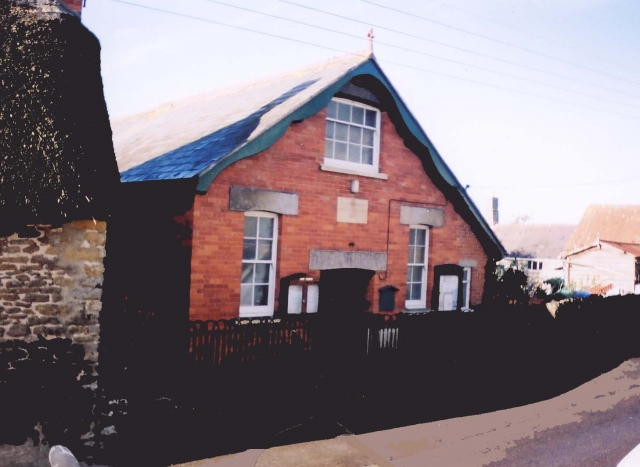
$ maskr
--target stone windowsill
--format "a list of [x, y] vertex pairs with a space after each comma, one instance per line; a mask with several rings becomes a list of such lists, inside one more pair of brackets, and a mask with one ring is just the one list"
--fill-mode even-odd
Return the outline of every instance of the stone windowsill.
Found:
[[325, 171], [343, 174], [359, 176], [378, 179], [383, 180], [388, 180], [388, 175], [383, 173], [377, 173], [346, 168], [340, 167], [331, 166], [326, 164], [321, 164], [319, 168], [321, 171]]

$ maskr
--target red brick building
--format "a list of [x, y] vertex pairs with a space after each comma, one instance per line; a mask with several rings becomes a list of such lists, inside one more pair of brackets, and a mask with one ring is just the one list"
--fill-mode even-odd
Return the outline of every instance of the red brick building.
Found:
[[123, 183], [150, 188], [162, 186], [157, 195], [167, 197], [179, 180], [192, 203], [172, 217], [189, 228], [182, 244], [190, 246], [189, 318], [213, 319], [275, 315], [346, 307], [374, 311], [418, 311], [468, 308], [482, 301], [486, 264], [502, 257], [502, 246], [373, 58], [341, 58], [320, 66], [251, 85], [168, 104], [156, 110], [113, 123], [114, 141]]

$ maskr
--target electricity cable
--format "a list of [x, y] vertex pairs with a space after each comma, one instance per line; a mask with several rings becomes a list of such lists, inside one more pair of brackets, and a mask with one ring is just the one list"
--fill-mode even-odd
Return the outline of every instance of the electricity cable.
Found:
[[[636, 116], [607, 110], [591, 106], [533, 93], [475, 80], [439, 72], [388, 60], [376, 60], [379, 62], [394, 65], [426, 73], [481, 85], [546, 100], [557, 102], [576, 107], [584, 108], [603, 113], [631, 119], [640, 120], [640, 116]], [[209, 19], [168, 10], [161, 9], [124, 0], [111, 0], [111, 1], [162, 13], [168, 14], [218, 25], [240, 30], [259, 34], [328, 50], [345, 54], [366, 58], [368, 55], [355, 53], [318, 44], [275, 34], [244, 27], [221, 22]]]
[[387, 27], [352, 18], [323, 10], [305, 5], [303, 5], [287, 0], [275, 0], [280, 2], [293, 5], [335, 17], [387, 31], [439, 45], [445, 47], [490, 59], [526, 69], [542, 73], [580, 83], [608, 90], [608, 91], [640, 99], [640, 95], [635, 94], [581, 80], [527, 65], [510, 60], [504, 59], [491, 55], [452, 45], [439, 41]]
[[[377, 40], [375, 45], [381, 45], [441, 60], [471, 68], [473, 68], [519, 80], [560, 90], [602, 101], [620, 105], [640, 110], [640, 106], [609, 99], [595, 95], [537, 80], [495, 70], [485, 67], [443, 57], [426, 52]], [[367, 39], [354, 34], [344, 32], [329, 28], [281, 16], [268, 13], [253, 9], [231, 4], [217, 0], [207, 0], [209, 2], [233, 8], [258, 14], [268, 17], [274, 18], [298, 24], [361, 40]]]
[[640, 85], [640, 82], [635, 81], [622, 77], [614, 75], [589, 67], [541, 52], [482, 34], [471, 31], [441, 22], [419, 15], [402, 10], [377, 3], [370, 0], [359, 0], [362, 2], [382, 8], [387, 10], [392, 11], [416, 18], [444, 27], [471, 35], [503, 45], [514, 48], [552, 60], [560, 62], [611, 78], [627, 82], [636, 85]]

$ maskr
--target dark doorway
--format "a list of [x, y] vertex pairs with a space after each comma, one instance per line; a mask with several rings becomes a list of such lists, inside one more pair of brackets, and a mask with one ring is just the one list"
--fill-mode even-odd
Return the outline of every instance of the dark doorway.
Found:
[[333, 367], [346, 362], [351, 358], [366, 352], [366, 332], [362, 325], [362, 315], [370, 306], [370, 302], [366, 300], [367, 289], [374, 272], [369, 270], [357, 269], [322, 270], [319, 285], [318, 328], [316, 346], [320, 357]]
[[367, 290], [374, 271], [359, 269], [346, 269], [341, 269], [325, 270], [321, 272], [320, 283], [319, 312], [328, 317], [339, 319], [351, 317], [369, 309], [370, 303], [366, 299]]

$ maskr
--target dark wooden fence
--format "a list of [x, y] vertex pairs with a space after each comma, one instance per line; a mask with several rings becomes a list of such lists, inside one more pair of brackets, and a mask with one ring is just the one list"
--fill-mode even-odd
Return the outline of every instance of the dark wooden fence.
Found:
[[313, 332], [316, 319], [315, 315], [306, 315], [287, 319], [255, 318], [223, 320], [195, 321], [191, 322], [189, 352], [193, 361], [209, 363], [214, 365], [251, 363], [260, 360], [271, 359], [288, 354], [309, 352], [313, 345]]
[[[311, 352], [317, 342], [316, 330], [319, 325], [320, 316], [314, 314], [289, 316], [285, 318], [239, 318], [227, 320], [191, 321], [190, 326], [190, 334], [189, 351], [192, 361], [207, 363], [215, 365], [248, 363], [276, 358], [286, 355], [299, 355]], [[401, 327], [405, 326], [406, 318], [402, 315], [362, 314], [356, 321], [356, 329], [351, 338], [355, 339], [354, 347], [358, 352], [367, 355], [374, 355], [396, 351], [401, 348], [402, 335], [410, 335], [407, 331], [402, 332]], [[413, 315], [408, 325], [411, 326], [421, 318]], [[333, 326], [341, 326], [338, 321]]]

